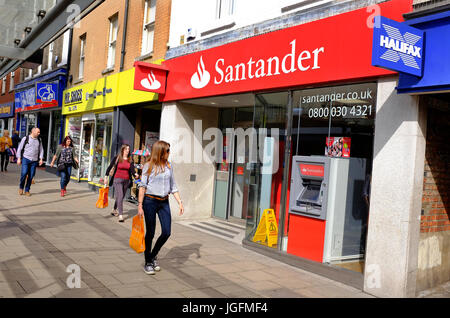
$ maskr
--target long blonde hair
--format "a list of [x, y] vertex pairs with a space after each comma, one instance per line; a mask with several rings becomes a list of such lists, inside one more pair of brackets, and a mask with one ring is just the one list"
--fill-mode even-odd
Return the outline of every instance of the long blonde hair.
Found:
[[164, 141], [160, 140], [153, 144], [150, 157], [149, 156], [146, 162], [146, 165], [148, 165], [147, 175], [150, 175], [154, 167], [155, 169], [155, 176], [160, 173], [164, 171], [165, 167], [167, 164], [167, 160], [165, 157], [166, 153], [168, 153], [170, 149], [170, 144]]

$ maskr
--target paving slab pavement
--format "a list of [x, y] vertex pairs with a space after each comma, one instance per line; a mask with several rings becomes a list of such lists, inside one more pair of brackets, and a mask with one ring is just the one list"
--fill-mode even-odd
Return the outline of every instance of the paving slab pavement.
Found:
[[[240, 244], [181, 225], [182, 221], [173, 223], [172, 234], [160, 253], [159, 258], [162, 270], [154, 275], [146, 275], [143, 271], [144, 259], [143, 254], [136, 254], [128, 245], [131, 228], [131, 219], [137, 212], [136, 206], [126, 202], [124, 208], [125, 223], [120, 223], [110, 214], [111, 208], [99, 209], [95, 207], [97, 195], [84, 184], [70, 181], [65, 198], [60, 197], [58, 177], [41, 169], [37, 169], [36, 184], [32, 184], [30, 197], [18, 195], [19, 170], [16, 165], [10, 164], [8, 172], [0, 174], [0, 297], [17, 297], [100, 298], [132, 297], [209, 298], [238, 298], [369, 297], [373, 297], [354, 288], [291, 266], [244, 248]], [[81, 281], [80, 288], [70, 288], [75, 281], [68, 267], [72, 264], [79, 266]], [[161, 233], [158, 222], [155, 238]]]

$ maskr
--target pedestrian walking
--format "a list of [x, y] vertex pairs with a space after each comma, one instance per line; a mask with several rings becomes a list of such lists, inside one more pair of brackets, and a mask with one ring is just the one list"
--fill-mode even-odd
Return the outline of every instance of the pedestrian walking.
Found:
[[[140, 184], [139, 185], [139, 197], [138, 214], [140, 217], [145, 216], [146, 229], [145, 242], [146, 249], [144, 253], [145, 259], [144, 272], [151, 275], [161, 269], [157, 260], [157, 255], [162, 247], [171, 235], [171, 214], [168, 197], [171, 192], [179, 204], [179, 213], [181, 216], [184, 212], [183, 205], [174, 179], [173, 168], [168, 160], [170, 152], [170, 144], [161, 140], [153, 144], [151, 154], [144, 166]], [[152, 250], [152, 242], [155, 232], [157, 213], [161, 226], [161, 233]]]
[[[123, 144], [118, 155], [113, 158], [109, 166], [106, 171], [106, 176], [109, 176], [109, 186], [114, 185], [115, 203], [114, 208], [111, 214], [119, 217], [119, 222], [123, 222], [123, 201], [129, 187], [132, 183], [134, 178], [139, 178], [135, 171], [134, 163], [132, 157], [130, 153], [130, 146], [126, 144]], [[107, 177], [104, 178], [105, 186], [107, 183]]]
[[77, 159], [74, 155], [73, 139], [69, 136], [66, 136], [63, 141], [58, 147], [50, 165], [52, 168], [56, 160], [57, 168], [57, 173], [60, 177], [61, 197], [65, 196], [67, 192], [66, 188], [70, 180], [72, 168], [77, 169], [79, 163]]
[[20, 139], [18, 131], [14, 131], [12, 138], [11, 136], [12, 142], [12, 148], [9, 149], [11, 150], [10, 157], [10, 162], [12, 163], [16, 163], [17, 161], [17, 149], [20, 142]]
[[19, 145], [17, 152], [18, 159], [17, 162], [18, 165], [22, 165], [21, 171], [19, 195], [24, 194], [24, 186], [25, 188], [25, 195], [30, 196], [30, 190], [31, 184], [35, 174], [37, 166], [43, 164], [44, 151], [41, 139], [39, 136], [40, 134], [40, 128], [34, 127], [29, 135], [25, 137], [23, 137]]
[[8, 130], [4, 130], [3, 135], [0, 139], [0, 158], [1, 156], [0, 162], [1, 168], [1, 172], [5, 171], [6, 173], [9, 160], [10, 152], [9, 148], [13, 147], [12, 146], [12, 141], [9, 135], [9, 131]]

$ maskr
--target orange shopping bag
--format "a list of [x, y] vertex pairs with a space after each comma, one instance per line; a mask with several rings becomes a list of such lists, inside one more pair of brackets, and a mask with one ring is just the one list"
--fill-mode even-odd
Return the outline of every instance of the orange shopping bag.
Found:
[[132, 230], [129, 242], [130, 247], [136, 251], [137, 253], [141, 253], [145, 251], [145, 236], [144, 219], [143, 217], [139, 217], [139, 215], [136, 215], [132, 220]]
[[109, 187], [104, 187], [106, 188], [100, 188], [99, 191], [99, 197], [97, 202], [96, 205], [97, 208], [106, 208], [108, 205], [108, 199]]

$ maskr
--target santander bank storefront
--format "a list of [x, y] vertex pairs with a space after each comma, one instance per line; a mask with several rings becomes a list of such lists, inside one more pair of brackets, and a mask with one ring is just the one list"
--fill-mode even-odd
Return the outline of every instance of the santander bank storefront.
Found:
[[[401, 138], [403, 108], [408, 108], [409, 120], [414, 121], [415, 98], [396, 94], [397, 73], [371, 66], [374, 12], [364, 8], [327, 18], [245, 39], [217, 47], [167, 60], [163, 64], [168, 70], [166, 92], [159, 97], [163, 103], [160, 137], [172, 144], [171, 156], [186, 209], [186, 216], [194, 219], [212, 217], [245, 226], [246, 230], [243, 244], [247, 247], [302, 266], [316, 265], [340, 279], [362, 287], [364, 270], [371, 252], [376, 258], [388, 236], [392, 236], [392, 224], [384, 226], [375, 215], [389, 213], [392, 206], [386, 207], [386, 202], [396, 205], [409, 189], [399, 189], [396, 182], [391, 182], [396, 171], [400, 180], [411, 172], [394, 168], [396, 159], [409, 161], [415, 150], [403, 148]], [[377, 6], [379, 14], [394, 20], [403, 21], [402, 14], [411, 10], [411, 1], [385, 1]], [[371, 240], [378, 241], [372, 247]]]

